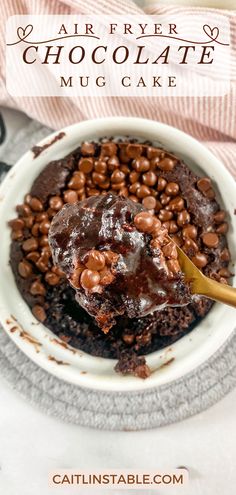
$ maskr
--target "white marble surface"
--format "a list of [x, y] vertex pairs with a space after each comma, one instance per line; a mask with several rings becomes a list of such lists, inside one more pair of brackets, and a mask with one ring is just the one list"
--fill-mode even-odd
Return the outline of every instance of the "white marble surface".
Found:
[[[236, 482], [235, 460], [236, 456], [236, 390], [207, 411], [183, 422], [155, 430], [136, 432], [115, 432], [97, 431], [63, 423], [42, 413], [20, 398], [16, 392], [10, 389], [7, 383], [0, 376], [0, 495], [49, 495], [57, 493], [64, 495], [76, 493], [83, 494], [90, 493], [114, 495], [123, 494], [158, 495], [167, 494], [167, 491], [141, 491], [133, 490], [125, 491], [109, 490], [101, 491], [58, 489], [48, 487], [47, 477], [49, 472], [57, 468], [74, 468], [88, 470], [105, 470], [109, 468], [164, 469], [186, 466], [189, 470], [190, 481], [189, 486], [185, 493], [189, 495], [234, 495]], [[168, 493], [175, 495], [173, 488]]]

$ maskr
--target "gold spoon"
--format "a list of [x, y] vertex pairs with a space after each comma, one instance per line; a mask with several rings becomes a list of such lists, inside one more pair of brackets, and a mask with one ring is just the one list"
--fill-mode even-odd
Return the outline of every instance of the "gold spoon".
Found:
[[204, 275], [193, 263], [178, 245], [176, 245], [178, 254], [178, 260], [182, 271], [185, 275], [186, 280], [190, 285], [190, 289], [192, 294], [196, 294], [205, 296], [216, 301], [224, 303], [231, 306], [236, 307], [236, 289], [224, 284], [218, 282]]

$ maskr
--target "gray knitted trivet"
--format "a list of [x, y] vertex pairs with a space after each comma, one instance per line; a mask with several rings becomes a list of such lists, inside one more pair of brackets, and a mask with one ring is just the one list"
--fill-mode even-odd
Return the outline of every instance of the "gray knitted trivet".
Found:
[[[206, 363], [187, 376], [168, 385], [141, 392], [118, 393], [94, 391], [71, 385], [56, 378], [40, 368], [24, 355], [0, 327], [0, 372], [16, 391], [33, 404], [46, 412], [66, 421], [82, 425], [104, 429], [119, 430], [135, 430], [156, 427], [181, 420], [197, 413], [209, 407], [219, 400], [236, 385], [236, 332], [212, 358]], [[24, 115], [3, 109], [0, 124], [0, 179], [7, 170], [31, 145], [36, 143], [51, 131], [37, 122], [33, 122]]]
[[68, 422], [72, 422], [81, 425], [103, 429], [118, 430], [136, 430], [156, 427], [179, 421], [206, 409], [218, 401], [236, 385], [236, 332], [213, 357], [193, 372], [180, 379], [173, 382], [171, 384], [142, 392], [105, 392], [90, 390], [66, 383], [49, 374], [37, 366], [22, 353], [4, 332], [0, 329], [0, 372], [21, 395], [33, 404], [48, 413]]

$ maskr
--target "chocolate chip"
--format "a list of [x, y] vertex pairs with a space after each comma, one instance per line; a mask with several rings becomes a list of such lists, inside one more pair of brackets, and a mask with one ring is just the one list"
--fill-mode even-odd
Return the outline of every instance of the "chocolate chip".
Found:
[[224, 248], [220, 254], [220, 259], [223, 261], [230, 261], [231, 257], [230, 258], [230, 253], [228, 249], [229, 248]]
[[35, 223], [32, 228], [31, 231], [31, 232], [34, 237], [38, 237], [39, 235], [39, 229], [40, 225], [39, 223]]
[[85, 179], [85, 175], [83, 172], [79, 171], [79, 172], [74, 173], [68, 184], [68, 186], [70, 189], [74, 189], [76, 190], [80, 189], [84, 186], [86, 181]]
[[230, 272], [227, 268], [221, 268], [218, 272], [219, 275], [224, 278], [228, 278], [232, 276]]
[[50, 222], [49, 220], [45, 220], [39, 225], [39, 229], [41, 233], [46, 235], [48, 233], [50, 226]]
[[62, 208], [63, 204], [63, 202], [60, 196], [52, 196], [49, 201], [50, 208], [54, 210], [58, 211]]
[[132, 201], [137, 203], [138, 202], [140, 201], [138, 200], [137, 196], [133, 195], [129, 195], [129, 199], [132, 200]]
[[134, 218], [134, 221], [136, 228], [142, 232], [151, 233], [153, 229], [154, 225], [154, 218], [150, 213], [146, 212], [140, 212], [142, 213], [138, 213]]
[[81, 286], [86, 290], [90, 290], [92, 289], [99, 284], [100, 280], [100, 276], [98, 271], [88, 270], [90, 269], [84, 269], [82, 273], [80, 279]]
[[154, 210], [156, 205], [156, 199], [152, 196], [146, 196], [146, 197], [142, 199], [142, 203], [145, 208], [149, 210]]
[[166, 195], [167, 194], [163, 193], [160, 196], [160, 201], [163, 206], [169, 205], [168, 204], [170, 201], [171, 197]]
[[12, 229], [14, 231], [21, 231], [24, 227], [25, 225], [24, 220], [21, 219], [21, 218], [18, 218], [14, 219], [8, 222], [8, 224]]
[[83, 265], [77, 265], [73, 272], [69, 278], [70, 282], [74, 287], [74, 288], [78, 288], [77, 289], [81, 287], [80, 282], [80, 278], [82, 271], [83, 273], [84, 267]]
[[46, 290], [44, 286], [39, 280], [35, 280], [31, 285], [30, 289], [30, 293], [35, 296], [38, 295], [44, 296], [46, 294]]
[[24, 202], [28, 205], [29, 205], [32, 198], [32, 197], [28, 192], [24, 197]]
[[25, 252], [28, 252], [37, 250], [38, 246], [38, 241], [33, 237], [31, 237], [23, 242], [22, 247]]
[[99, 160], [95, 162], [94, 166], [94, 170], [99, 173], [102, 174], [106, 174], [107, 170], [107, 165], [105, 161]]
[[41, 236], [39, 240], [39, 244], [41, 247], [48, 246], [48, 236], [46, 235], [42, 235], [44, 236]]
[[43, 307], [39, 305], [34, 305], [32, 309], [32, 312], [36, 319], [40, 321], [40, 322], [44, 322], [46, 319], [46, 315], [45, 311]]
[[[98, 189], [94, 188], [87, 188], [87, 194], [90, 198], [90, 196], [95, 196], [100, 194]], [[74, 204], [74, 201], [73, 202]]]
[[49, 244], [48, 246], [48, 242], [46, 245], [42, 247], [41, 252], [41, 256], [46, 259], [46, 258], [49, 259], [51, 255], [51, 250]]
[[120, 159], [121, 162], [124, 163], [128, 163], [130, 162], [130, 158], [128, 154], [126, 152], [126, 148], [127, 146], [123, 147], [121, 147], [119, 155]]
[[112, 157], [110, 156], [116, 155], [117, 150], [117, 146], [116, 143], [110, 141], [106, 143], [103, 143], [101, 146], [101, 155], [103, 156], [107, 156]]
[[192, 261], [198, 269], [199, 268], [203, 268], [207, 265], [208, 261], [206, 255], [200, 252], [198, 252], [192, 257]]
[[139, 199], [142, 199], [148, 196], [150, 196], [151, 191], [150, 190], [148, 187], [149, 186], [141, 185], [137, 190], [136, 194]]
[[160, 160], [160, 158], [156, 157], [150, 160], [150, 166], [149, 170], [156, 173], [157, 168]]
[[29, 205], [32, 210], [36, 212], [40, 212], [43, 211], [43, 205], [41, 201], [37, 198], [36, 197], [32, 197], [29, 202]]
[[[26, 217], [23, 217], [25, 227], [29, 229], [31, 229], [34, 223], [34, 217], [30, 215], [31, 216]], [[36, 216], [35, 219], [37, 222]]]
[[130, 173], [130, 169], [127, 165], [123, 164], [120, 165], [120, 170], [126, 175], [128, 175]]
[[27, 278], [31, 275], [32, 271], [32, 265], [28, 262], [24, 260], [20, 262], [18, 266], [18, 272], [22, 278]]
[[65, 276], [64, 272], [58, 267], [57, 266], [53, 266], [51, 269], [52, 272], [55, 273], [61, 278], [61, 277], [64, 278]]
[[46, 220], [48, 220], [48, 216], [46, 212], [44, 212], [36, 214], [34, 218], [36, 222], [40, 223]]
[[21, 204], [23, 205], [17, 205], [16, 209], [19, 214], [24, 217], [30, 216], [32, 212], [29, 206], [25, 204]]
[[141, 184], [138, 182], [133, 182], [135, 183], [131, 184], [131, 186], [129, 186], [129, 190], [132, 194], [136, 194], [137, 190], [141, 187]]
[[133, 143], [127, 145], [126, 151], [127, 155], [131, 158], [135, 158], [139, 157], [142, 153], [143, 147], [139, 144], [131, 144]]
[[93, 158], [81, 158], [79, 161], [79, 170], [85, 174], [88, 174], [92, 172], [94, 164], [94, 162]]
[[114, 183], [111, 185], [111, 189], [117, 191], [119, 191], [121, 188], [125, 187], [125, 181], [115, 184]]
[[117, 194], [124, 196], [124, 197], [128, 197], [129, 195], [129, 191], [127, 187], [121, 187], [119, 193]]
[[104, 269], [105, 265], [105, 257], [103, 253], [99, 251], [94, 249], [94, 250], [89, 251], [85, 256], [83, 260], [83, 262], [88, 269], [90, 270], [99, 271]]
[[183, 228], [182, 233], [183, 238], [187, 238], [196, 239], [197, 237], [197, 229], [195, 225], [189, 224]]
[[[152, 171], [148, 171], [142, 175], [142, 179], [143, 183], [147, 186], [154, 186], [156, 184], [157, 180], [157, 178], [156, 174]], [[135, 179], [138, 180], [138, 179], [139, 178]]]
[[95, 147], [94, 143], [88, 142], [83, 142], [81, 146], [81, 154], [85, 156], [94, 155], [95, 153]]
[[200, 191], [204, 193], [210, 189], [212, 184], [210, 179], [206, 177], [202, 178], [197, 181], [197, 187]]
[[164, 151], [160, 149], [155, 147], [149, 146], [147, 148], [147, 155], [148, 159], [157, 158], [155, 157], [160, 157], [162, 154], [163, 152]]
[[164, 178], [160, 177], [158, 177], [157, 190], [160, 192], [164, 190], [167, 184], [167, 182]]
[[178, 184], [174, 182], [171, 182], [167, 184], [165, 189], [165, 193], [170, 196], [176, 196], [179, 192], [179, 186]]
[[228, 231], [228, 227], [229, 227], [227, 222], [225, 222], [223, 223], [216, 228], [216, 232], [219, 234], [226, 234]]
[[111, 176], [111, 182], [114, 183], [119, 183], [123, 181], [124, 181], [125, 177], [125, 174], [121, 171], [119, 170], [115, 170], [115, 172], [114, 170]]
[[175, 167], [176, 161], [170, 158], [165, 158], [159, 162], [158, 166], [161, 170], [166, 171], [171, 171]]
[[224, 222], [226, 216], [226, 212], [222, 210], [220, 210], [214, 215], [214, 219], [215, 223], [220, 224], [223, 222]]
[[34, 263], [36, 263], [40, 257], [40, 255], [38, 251], [33, 251], [31, 252], [26, 255], [26, 259]]
[[161, 227], [161, 222], [158, 218], [154, 217], [153, 218], [153, 225], [151, 233], [153, 238], [154, 238], [158, 236], [159, 236], [160, 231]]
[[23, 231], [19, 230], [17, 231], [12, 231], [11, 235], [11, 239], [14, 240], [18, 240], [18, 241], [23, 239], [24, 235], [23, 237]]
[[215, 191], [211, 188], [209, 189], [205, 192], [205, 196], [209, 199], [214, 199], [215, 197]]
[[161, 209], [158, 214], [158, 218], [162, 221], [160, 222], [166, 222], [172, 219], [173, 217], [173, 213], [164, 209]]
[[120, 164], [119, 160], [117, 156], [112, 156], [108, 159], [107, 163], [108, 165], [108, 170], [111, 171], [113, 171], [117, 169], [118, 167], [119, 169]]
[[168, 230], [170, 234], [174, 234], [174, 233], [178, 232], [179, 228], [175, 221], [174, 220], [170, 220], [169, 223], [169, 225]]
[[40, 258], [36, 261], [36, 265], [40, 272], [44, 273], [47, 272], [48, 268], [48, 261], [44, 256], [40, 256]]
[[48, 208], [47, 211], [48, 218], [51, 220], [56, 214], [57, 213], [56, 210], [51, 209], [53, 208]]
[[140, 175], [141, 174], [135, 171], [132, 171], [129, 175], [129, 180], [131, 184], [133, 184], [139, 181]]
[[145, 157], [142, 156], [138, 158], [133, 160], [132, 164], [137, 173], [143, 172], [147, 172], [148, 171], [150, 167], [150, 163], [148, 159]]
[[60, 280], [60, 277], [56, 274], [52, 272], [48, 271], [45, 276], [45, 280], [49, 285], [54, 286], [58, 284]]
[[182, 227], [190, 222], [190, 215], [187, 210], [182, 210], [179, 214], [178, 212], [177, 220], [177, 224]]
[[202, 235], [202, 240], [205, 245], [210, 248], [215, 248], [218, 246], [219, 242], [219, 238], [217, 234], [212, 232], [209, 232]]
[[182, 247], [182, 248], [188, 255], [189, 256], [193, 256], [198, 250], [198, 246], [196, 242], [192, 239], [191, 238], [187, 238], [184, 243]]
[[71, 190], [66, 190], [64, 193], [64, 201], [67, 203], [72, 203], [70, 204], [77, 202], [78, 198], [78, 196], [76, 192], [77, 191]]
[[169, 210], [178, 212], [182, 211], [184, 207], [184, 201], [182, 197], [178, 196], [176, 197], [170, 201], [167, 209], [171, 209]]
[[105, 182], [106, 180], [106, 175], [96, 172], [93, 172], [92, 174], [92, 178], [95, 185], [99, 185]]

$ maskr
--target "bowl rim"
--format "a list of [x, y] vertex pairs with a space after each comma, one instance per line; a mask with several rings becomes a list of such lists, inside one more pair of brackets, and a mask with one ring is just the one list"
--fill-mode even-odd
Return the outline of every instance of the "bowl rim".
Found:
[[[217, 339], [212, 338], [212, 324], [217, 322], [219, 314], [219, 305], [214, 305], [214, 307], [202, 321], [206, 322], [208, 336], [211, 340], [212, 349], [202, 349], [199, 358], [194, 357], [193, 362], [186, 356], [184, 368], [181, 372], [181, 366], [176, 366], [176, 348], [179, 352], [184, 339], [192, 337], [198, 326], [189, 334], [170, 346], [148, 355], [147, 360], [153, 370], [150, 378], [144, 381], [136, 377], [115, 375], [110, 376], [109, 371], [116, 361], [89, 355], [81, 351], [74, 351], [69, 345], [67, 350], [62, 347], [60, 339], [36, 321], [30, 311], [30, 318], [31, 324], [24, 330], [25, 326], [12, 318], [12, 314], [6, 309], [5, 304], [0, 302], [0, 322], [7, 333], [21, 350], [36, 363], [59, 378], [84, 387], [109, 391], [133, 391], [142, 390], [164, 385], [174, 380], [179, 379], [201, 364], [219, 348], [231, 334], [234, 328], [232, 308], [227, 308], [228, 319], [231, 323], [224, 335], [217, 335]], [[199, 160], [205, 160], [210, 167], [210, 175], [215, 166], [222, 176], [222, 183], [227, 186], [228, 195], [235, 196], [236, 190], [236, 185], [227, 169], [206, 147], [191, 136], [178, 129], [163, 123], [147, 119], [132, 117], [106, 117], [98, 119], [83, 121], [54, 132], [39, 142], [36, 146], [43, 146], [52, 142], [59, 133], [64, 132], [65, 136], [51, 144], [37, 158], [33, 158], [32, 150], [27, 151], [10, 170], [0, 187], [0, 218], [7, 204], [7, 199], [14, 185], [21, 175], [25, 174], [32, 164], [39, 164], [40, 170], [51, 160], [50, 155], [58, 153], [62, 156], [66, 155], [62, 150], [66, 142], [70, 143], [77, 137], [79, 143], [78, 134], [89, 134], [93, 139], [93, 134], [104, 128], [111, 129], [110, 135], [114, 135], [113, 127], [118, 130], [114, 133], [118, 136], [125, 127], [130, 128], [129, 136], [150, 132], [152, 127], [158, 139], [176, 140], [175, 153], [177, 144], [185, 142], [186, 148], [191, 149], [191, 156], [196, 152]], [[23, 314], [28, 308], [19, 292], [16, 303], [20, 308]], [[80, 363], [80, 371], [77, 367], [77, 360], [83, 363], [90, 361], [92, 372], [84, 372], [81, 368], [87, 367]], [[102, 363], [103, 369], [103, 375], [97, 375], [95, 371]], [[54, 360], [48, 360], [49, 352], [56, 356]], [[157, 354], [160, 359], [158, 368], [155, 368]], [[61, 361], [65, 364], [60, 367], [56, 361]], [[26, 334], [24, 338], [20, 335], [22, 331]], [[100, 132], [100, 137], [108, 134]], [[28, 334], [35, 342], [31, 343]], [[236, 220], [233, 225], [236, 231]], [[6, 222], [4, 231], [8, 229]], [[163, 365], [171, 362], [170, 366]], [[44, 341], [41, 346], [41, 337]], [[18, 328], [13, 331], [14, 326]], [[74, 144], [71, 149], [75, 149]]]

